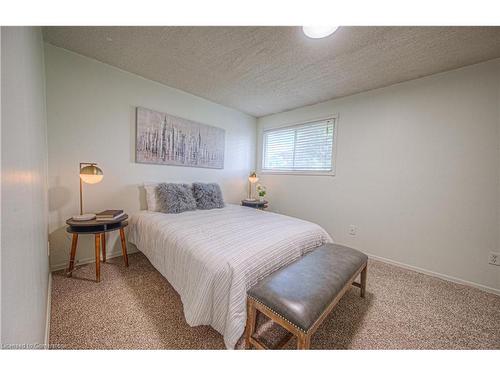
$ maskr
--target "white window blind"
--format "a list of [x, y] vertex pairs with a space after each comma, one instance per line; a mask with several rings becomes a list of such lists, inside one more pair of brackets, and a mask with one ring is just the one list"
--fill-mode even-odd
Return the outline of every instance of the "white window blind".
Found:
[[263, 135], [263, 158], [262, 167], [263, 171], [292, 172], [333, 172], [333, 152], [335, 119], [328, 119], [279, 129], [273, 129], [265, 131]]

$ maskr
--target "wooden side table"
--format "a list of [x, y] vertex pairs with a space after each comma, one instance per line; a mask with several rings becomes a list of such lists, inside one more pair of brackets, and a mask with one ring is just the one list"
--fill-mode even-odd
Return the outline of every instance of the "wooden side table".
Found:
[[128, 224], [128, 215], [124, 215], [116, 220], [100, 221], [93, 220], [81, 221], [77, 221], [69, 218], [65, 223], [69, 226], [66, 228], [67, 232], [72, 234], [72, 241], [69, 265], [67, 271], [67, 276], [71, 278], [74, 266], [78, 237], [81, 234], [95, 234], [95, 251], [96, 273], [96, 281], [100, 283], [100, 268], [101, 246], [102, 243], [102, 252], [103, 262], [106, 262], [106, 232], [111, 232], [116, 230], [120, 230], [120, 235], [122, 250], [122, 254], [126, 267], [128, 267], [128, 259], [126, 245], [126, 241], [124, 229]]
[[268, 201], [264, 200], [263, 201], [257, 200], [249, 200], [245, 199], [241, 201], [241, 205], [243, 206], [250, 207], [263, 210], [267, 208], [268, 206]]

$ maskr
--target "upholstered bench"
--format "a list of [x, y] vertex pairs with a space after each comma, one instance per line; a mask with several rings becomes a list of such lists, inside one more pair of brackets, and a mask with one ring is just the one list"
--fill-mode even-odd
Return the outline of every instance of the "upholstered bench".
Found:
[[[261, 349], [269, 348], [254, 335], [256, 328], [257, 312], [262, 313], [288, 331], [287, 337], [279, 342], [278, 348], [284, 346], [291, 337], [297, 336], [297, 349], [309, 349], [311, 337], [340, 299], [349, 289], [352, 284], [360, 288], [361, 297], [365, 296], [367, 272], [367, 256], [359, 251], [344, 246], [333, 244], [325, 244], [265, 278], [249, 290], [247, 296], [247, 320], [244, 345], [248, 348], [252, 346]], [[359, 283], [355, 281], [356, 277], [361, 274]]]

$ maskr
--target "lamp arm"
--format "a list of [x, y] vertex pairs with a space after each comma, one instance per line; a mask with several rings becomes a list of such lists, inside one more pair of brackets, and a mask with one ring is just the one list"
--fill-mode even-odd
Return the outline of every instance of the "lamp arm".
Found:
[[83, 215], [83, 206], [82, 189], [82, 181], [81, 177], [79, 178], [80, 182], [80, 215]]
[[[79, 177], [80, 187], [80, 215], [83, 215], [83, 196], [82, 192], [83, 186], [81, 177]], [[79, 175], [81, 170], [84, 165], [96, 165], [96, 163], [84, 162], [80, 162], [79, 165]]]

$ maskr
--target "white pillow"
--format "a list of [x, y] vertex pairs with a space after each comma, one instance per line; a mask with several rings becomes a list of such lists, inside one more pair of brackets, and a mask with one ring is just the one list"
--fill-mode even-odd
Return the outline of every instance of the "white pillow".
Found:
[[160, 183], [144, 183], [144, 187], [146, 192], [147, 210], [152, 211], [159, 211], [159, 206], [157, 202], [157, 194], [156, 189], [159, 184]]

